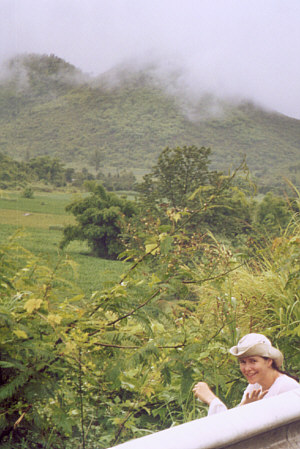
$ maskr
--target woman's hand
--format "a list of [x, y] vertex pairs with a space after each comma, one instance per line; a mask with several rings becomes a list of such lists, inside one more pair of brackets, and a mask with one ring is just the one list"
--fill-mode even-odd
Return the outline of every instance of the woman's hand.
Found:
[[246, 393], [246, 395], [244, 399], [240, 404], [241, 405], [249, 404], [250, 403], [255, 402], [264, 398], [264, 397], [268, 392], [270, 390], [265, 390], [263, 393], [261, 389], [257, 389], [259, 390], [254, 390], [250, 393]]
[[212, 392], [207, 384], [208, 383], [202, 382], [198, 382], [193, 389], [193, 392], [196, 398], [204, 402], [209, 405], [217, 396]]

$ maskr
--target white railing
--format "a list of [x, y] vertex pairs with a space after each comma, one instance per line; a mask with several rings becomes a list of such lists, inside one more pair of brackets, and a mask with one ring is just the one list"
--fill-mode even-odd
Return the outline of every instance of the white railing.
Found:
[[[195, 449], [246, 448], [265, 449], [269, 447], [286, 449], [300, 447], [300, 388], [277, 396], [236, 408], [214, 415], [183, 424], [115, 446], [114, 449]], [[285, 443], [274, 443], [274, 439], [278, 433], [273, 432], [285, 426], [287, 428], [283, 431]], [[292, 426], [293, 442], [289, 441], [289, 434], [287, 430], [288, 426]], [[268, 445], [268, 432], [272, 433], [272, 445]], [[263, 443], [259, 443], [260, 435], [264, 435]], [[250, 439], [254, 439], [250, 446], [245, 442]], [[243, 440], [245, 444], [239, 445]]]

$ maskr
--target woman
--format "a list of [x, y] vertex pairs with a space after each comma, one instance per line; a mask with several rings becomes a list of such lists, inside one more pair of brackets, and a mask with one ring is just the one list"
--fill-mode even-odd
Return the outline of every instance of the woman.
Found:
[[[239, 359], [241, 373], [246, 377], [249, 384], [244, 392], [240, 405], [244, 405], [259, 400], [280, 394], [296, 388], [300, 388], [299, 384], [296, 379], [280, 370], [283, 362], [283, 355], [279, 350], [273, 347], [269, 339], [260, 334], [251, 333], [243, 337], [238, 344], [230, 349], [230, 353]], [[195, 385], [193, 390], [195, 397], [209, 405], [208, 415], [219, 413], [228, 409], [214, 393], [213, 393], [205, 382], [200, 382]]]

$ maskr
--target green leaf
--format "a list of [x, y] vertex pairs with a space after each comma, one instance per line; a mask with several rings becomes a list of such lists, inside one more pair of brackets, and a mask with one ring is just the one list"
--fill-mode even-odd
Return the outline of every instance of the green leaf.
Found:
[[36, 298], [32, 298], [27, 301], [26, 302], [24, 305], [25, 310], [29, 313], [31, 313], [35, 310], [38, 310], [41, 306], [44, 300]]
[[28, 338], [28, 336], [25, 331], [18, 329], [19, 330], [14, 330], [13, 332], [16, 336], [17, 334], [17, 337], [24, 339]]
[[157, 243], [150, 243], [145, 245], [146, 254], [152, 254], [154, 255], [158, 253], [159, 251], [159, 245], [158, 247]]

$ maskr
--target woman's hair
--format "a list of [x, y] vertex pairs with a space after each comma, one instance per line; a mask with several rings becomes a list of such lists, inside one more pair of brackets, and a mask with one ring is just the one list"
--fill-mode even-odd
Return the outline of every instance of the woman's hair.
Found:
[[[295, 380], [299, 383], [299, 378], [297, 376], [293, 375], [288, 372], [282, 370], [278, 368], [274, 360], [272, 360], [272, 368], [282, 374], [284, 374], [288, 376], [289, 377], [290, 377]], [[267, 357], [266, 357], [262, 357], [266, 360], [270, 359]]]

